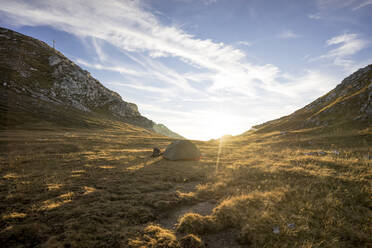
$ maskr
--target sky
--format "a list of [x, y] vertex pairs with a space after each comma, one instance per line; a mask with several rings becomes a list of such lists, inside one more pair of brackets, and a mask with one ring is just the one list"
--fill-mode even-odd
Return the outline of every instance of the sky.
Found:
[[172, 130], [189, 139], [206, 140], [228, 134], [235, 135], [245, 132], [255, 125], [290, 114], [331, 90], [344, 78], [358, 69], [372, 63], [372, 0], [104, 0], [24, 0], [0, 0], [0, 25], [41, 40], [51, 45], [54, 39], [57, 49], [100, 81], [106, 87], [119, 93], [123, 100], [137, 104], [142, 115], [158, 123], [164, 124]]

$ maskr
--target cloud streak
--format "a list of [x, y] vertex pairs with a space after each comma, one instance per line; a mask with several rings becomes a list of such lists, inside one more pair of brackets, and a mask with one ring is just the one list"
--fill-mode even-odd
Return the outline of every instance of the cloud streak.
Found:
[[326, 60], [331, 61], [334, 65], [338, 66], [343, 67], [345, 71], [349, 72], [349, 73], [357, 69], [361, 65], [350, 58], [362, 50], [368, 45], [368, 41], [364, 40], [357, 34], [348, 33], [344, 33], [344, 34], [333, 37], [329, 39], [325, 42], [327, 47], [333, 47], [328, 52], [320, 56], [313, 58], [309, 58], [308, 61], [311, 62], [322, 60]]
[[240, 41], [236, 43], [239, 45], [250, 46], [254, 45], [253, 44], [252, 42], [244, 41]]
[[319, 8], [323, 8], [321, 9], [328, 8], [341, 8], [348, 7], [353, 4], [357, 0], [317, 0], [316, 2]]
[[344, 34], [332, 38], [326, 41], [327, 45], [329, 46], [336, 45], [340, 45], [339, 47], [331, 50], [328, 54], [324, 55], [324, 57], [343, 57], [352, 55], [358, 52], [364, 48], [366, 46], [367, 42], [362, 39], [356, 34]]
[[331, 46], [338, 45], [338, 47], [331, 50], [326, 54], [321, 56], [320, 58], [325, 59], [329, 59], [333, 60], [334, 64], [343, 67], [350, 72], [356, 69], [355, 66], [355, 62], [349, 57], [360, 51], [367, 46], [367, 42], [362, 39], [356, 34], [344, 34], [332, 38], [326, 41], [326, 45]]
[[361, 3], [352, 9], [354, 10], [354, 11], [365, 7], [372, 4], [372, 0], [365, 0], [365, 1]]
[[372, 0], [317, 0], [316, 2], [318, 7], [321, 9], [325, 9], [334, 8], [332, 9], [345, 8], [351, 9], [354, 11], [365, 7], [372, 4]]
[[285, 39], [289, 39], [298, 38], [301, 36], [295, 33], [291, 30], [287, 29], [288, 30], [283, 30], [279, 35], [280, 38]]

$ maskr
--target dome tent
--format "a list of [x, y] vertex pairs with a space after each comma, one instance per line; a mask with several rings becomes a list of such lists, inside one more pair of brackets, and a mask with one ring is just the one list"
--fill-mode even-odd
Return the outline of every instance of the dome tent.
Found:
[[201, 154], [198, 148], [191, 141], [185, 140], [178, 140], [173, 142], [168, 146], [163, 154], [163, 157], [168, 160], [199, 160], [201, 156]]

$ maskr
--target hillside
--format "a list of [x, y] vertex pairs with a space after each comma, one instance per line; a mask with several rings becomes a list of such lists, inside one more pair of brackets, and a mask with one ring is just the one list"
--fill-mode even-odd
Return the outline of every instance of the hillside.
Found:
[[120, 95], [106, 88], [87, 71], [82, 69], [60, 53], [43, 42], [7, 29], [0, 28], [0, 109], [1, 113], [0, 126], [6, 128], [43, 121], [51, 122], [63, 126], [98, 126], [102, 124], [102, 119], [109, 119], [122, 121], [173, 137], [179, 137], [171, 132], [161, 133], [162, 129], [154, 128], [155, 123], [140, 114], [136, 105], [122, 100]]
[[372, 65], [369, 65], [357, 71], [343, 80], [337, 87], [328, 93], [290, 115], [271, 121], [253, 127], [261, 131], [283, 131], [294, 130], [304, 128], [322, 127], [345, 128], [356, 128], [372, 126]]

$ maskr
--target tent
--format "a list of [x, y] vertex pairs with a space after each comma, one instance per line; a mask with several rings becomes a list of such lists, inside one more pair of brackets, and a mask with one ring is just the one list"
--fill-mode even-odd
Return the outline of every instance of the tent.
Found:
[[185, 140], [179, 140], [173, 142], [168, 146], [163, 154], [163, 157], [168, 160], [198, 160], [201, 158], [201, 154], [199, 149], [191, 141]]

